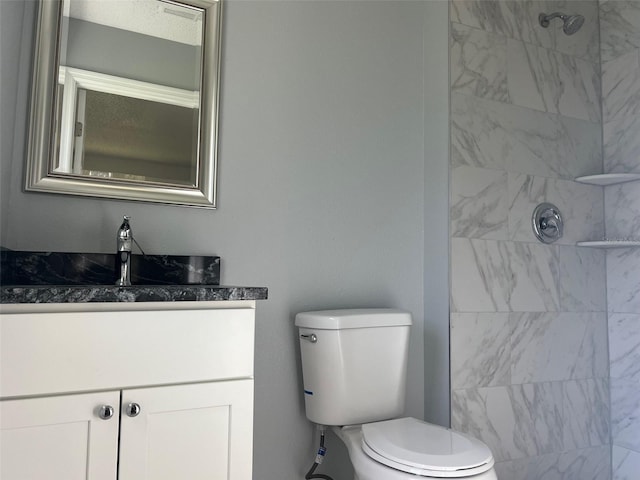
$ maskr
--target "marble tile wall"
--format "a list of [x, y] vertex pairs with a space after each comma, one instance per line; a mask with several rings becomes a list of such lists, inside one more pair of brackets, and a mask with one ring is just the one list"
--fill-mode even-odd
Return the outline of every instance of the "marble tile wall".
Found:
[[613, 444], [612, 451], [612, 460], [613, 478], [616, 480], [633, 480], [637, 478], [638, 473], [640, 470], [640, 453], [635, 452]]
[[[613, 480], [630, 480], [638, 477], [640, 470], [640, 276], [640, 249], [608, 250], [606, 259], [607, 277], [608, 329], [609, 338], [612, 454]], [[640, 172], [640, 2], [621, 0], [600, 2], [600, 16], [602, 71], [603, 139], [604, 172], [618, 172]], [[605, 225], [607, 238], [640, 238], [640, 183], [634, 182], [605, 187]]]
[[[602, 155], [598, 12], [597, 1], [549, 1], [451, 0], [451, 191], [450, 206], [451, 264], [451, 349], [452, 426], [483, 439], [493, 450], [500, 480], [609, 480], [611, 475], [607, 333], [606, 263], [604, 251], [577, 248], [576, 241], [603, 237], [605, 231], [603, 188], [575, 183], [574, 177], [602, 172]], [[537, 242], [531, 230], [531, 215], [535, 206], [544, 200], [557, 204], [566, 219], [565, 236], [553, 246]], [[538, 13], [566, 10], [586, 16], [585, 24], [573, 38], [562, 34], [559, 20], [546, 30], [538, 25]], [[621, 467], [637, 460], [621, 451], [617, 458]]]
[[640, 2], [635, 1], [616, 0], [601, 3], [600, 8], [602, 71], [603, 139], [605, 172], [640, 172], [640, 139], [637, 134], [640, 128]]

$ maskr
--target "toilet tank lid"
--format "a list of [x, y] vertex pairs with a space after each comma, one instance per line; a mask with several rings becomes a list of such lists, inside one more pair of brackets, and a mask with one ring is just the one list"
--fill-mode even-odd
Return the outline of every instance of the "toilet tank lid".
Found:
[[411, 315], [409, 312], [397, 309], [381, 308], [369, 309], [351, 309], [329, 310], [306, 312], [297, 313], [295, 320], [295, 325], [299, 327], [307, 328], [333, 330], [395, 326], [407, 326], [412, 324]]

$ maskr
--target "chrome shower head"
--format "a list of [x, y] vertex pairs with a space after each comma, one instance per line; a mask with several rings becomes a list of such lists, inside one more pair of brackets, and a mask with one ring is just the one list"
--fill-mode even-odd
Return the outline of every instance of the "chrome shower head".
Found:
[[563, 19], [564, 23], [563, 28], [563, 32], [567, 35], [571, 35], [577, 32], [581, 28], [584, 23], [585, 19], [582, 15], [576, 14], [578, 15], [571, 15]]
[[574, 15], [568, 15], [558, 12], [556, 12], [548, 15], [544, 13], [539, 13], [539, 22], [542, 27], [547, 28], [549, 25], [551, 20], [555, 18], [560, 18], [563, 22], [563, 32], [567, 35], [571, 35], [577, 32], [581, 28], [584, 23], [584, 17], [578, 14]]

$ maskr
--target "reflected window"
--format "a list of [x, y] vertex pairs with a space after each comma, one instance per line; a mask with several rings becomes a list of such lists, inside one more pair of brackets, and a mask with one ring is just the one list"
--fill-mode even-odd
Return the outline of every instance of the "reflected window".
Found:
[[198, 109], [178, 106], [84, 89], [78, 89], [73, 156], [73, 171], [86, 175], [127, 180], [177, 184], [196, 187], [197, 164]]

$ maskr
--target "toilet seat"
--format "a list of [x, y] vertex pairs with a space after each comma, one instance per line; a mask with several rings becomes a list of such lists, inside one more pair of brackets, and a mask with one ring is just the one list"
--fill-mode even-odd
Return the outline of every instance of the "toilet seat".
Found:
[[470, 436], [412, 418], [401, 418], [392, 420], [362, 425], [362, 449], [371, 458], [378, 462], [398, 470], [416, 475], [444, 478], [458, 478], [476, 475], [490, 470], [495, 463], [490, 450], [484, 443]]

